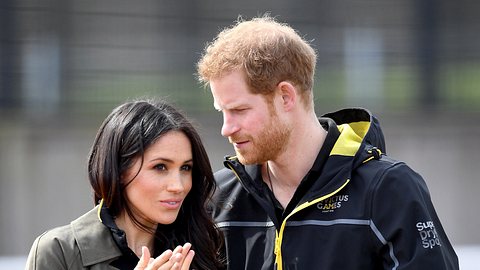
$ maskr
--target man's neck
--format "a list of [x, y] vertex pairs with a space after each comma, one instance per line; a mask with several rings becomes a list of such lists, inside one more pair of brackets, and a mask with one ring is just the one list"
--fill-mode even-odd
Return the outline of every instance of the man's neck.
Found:
[[287, 206], [304, 177], [312, 167], [325, 139], [327, 132], [321, 126], [317, 119], [316, 122], [306, 126], [295, 129], [285, 151], [278, 157], [274, 160], [270, 160], [262, 166], [262, 170], [263, 178], [271, 188], [277, 200], [281, 203], [283, 207]]

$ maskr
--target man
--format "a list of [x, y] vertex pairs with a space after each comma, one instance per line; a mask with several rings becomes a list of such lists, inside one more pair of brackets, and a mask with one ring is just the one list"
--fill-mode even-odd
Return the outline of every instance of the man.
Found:
[[229, 269], [407, 269], [458, 269], [458, 259], [435, 212], [424, 180], [404, 163], [386, 156], [384, 138], [378, 122], [366, 109], [345, 109], [316, 118], [312, 89], [316, 59], [315, 51], [288, 25], [277, 22], [268, 15], [248, 21], [239, 20], [235, 25], [222, 31], [207, 47], [197, 66], [200, 81], [210, 86], [215, 108], [223, 114], [222, 134], [233, 144], [237, 156], [227, 158], [224, 163], [226, 168], [216, 173], [218, 188], [212, 212], [218, 226], [225, 235], [226, 255]]

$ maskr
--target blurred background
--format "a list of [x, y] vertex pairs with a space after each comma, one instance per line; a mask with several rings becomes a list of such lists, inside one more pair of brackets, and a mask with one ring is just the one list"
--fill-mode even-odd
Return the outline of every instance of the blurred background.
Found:
[[313, 45], [318, 54], [315, 90], [316, 110], [319, 115], [348, 106], [366, 107], [379, 117], [386, 136], [388, 154], [405, 161], [425, 178], [438, 214], [451, 241], [459, 253], [470, 254], [480, 245], [478, 207], [480, 151], [480, 34], [480, 1], [463, 0], [357, 1], [353, 0], [335, 1], [330, 0], [206, 1], [48, 0], [1, 0], [0, 10], [0, 259], [23, 262], [35, 237], [50, 228], [68, 223], [91, 208], [93, 203], [86, 172], [86, 160], [97, 129], [108, 113], [121, 102], [138, 97], [161, 96], [174, 103], [195, 121], [207, 147], [213, 168], [219, 170], [224, 155], [234, 151], [220, 133], [221, 115], [214, 111], [209, 91], [195, 81], [195, 65], [205, 45], [224, 27], [232, 24], [240, 14], [247, 19], [267, 12], [292, 26]]

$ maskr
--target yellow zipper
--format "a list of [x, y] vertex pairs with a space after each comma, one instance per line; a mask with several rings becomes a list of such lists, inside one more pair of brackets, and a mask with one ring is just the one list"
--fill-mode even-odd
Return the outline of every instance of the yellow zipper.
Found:
[[343, 185], [333, 192], [323, 196], [310, 202], [306, 202], [297, 207], [286, 217], [282, 223], [280, 230], [280, 231], [276, 230], [276, 235], [274, 252], [276, 256], [275, 263], [277, 266], [276, 270], [282, 270], [283, 268], [282, 260], [281, 247], [283, 239], [283, 235], [287, 220], [293, 215], [298, 212], [310, 206], [326, 199], [334, 195], [344, 188], [348, 183], [349, 183], [350, 179], [347, 179], [345, 183]]

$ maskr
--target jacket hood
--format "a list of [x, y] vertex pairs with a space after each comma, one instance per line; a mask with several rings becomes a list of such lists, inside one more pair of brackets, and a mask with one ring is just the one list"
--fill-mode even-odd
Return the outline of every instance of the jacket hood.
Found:
[[368, 110], [361, 108], [348, 108], [325, 114], [322, 116], [333, 120], [336, 124], [340, 132], [340, 136], [332, 150], [331, 155], [337, 155], [354, 156], [361, 153], [361, 150], [368, 148], [378, 148], [382, 153], [386, 153], [386, 148], [384, 136], [379, 123], [378, 119], [373, 116]]

